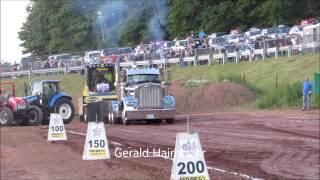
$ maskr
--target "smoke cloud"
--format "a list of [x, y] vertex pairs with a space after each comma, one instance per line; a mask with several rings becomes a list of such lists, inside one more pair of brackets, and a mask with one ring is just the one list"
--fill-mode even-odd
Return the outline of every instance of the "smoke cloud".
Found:
[[148, 11], [148, 17], [138, 18], [139, 19], [145, 19], [146, 29], [147, 33], [149, 33], [147, 37], [143, 37], [143, 39], [158, 40], [163, 40], [166, 34], [164, 27], [169, 12], [169, 8], [167, 0], [106, 0], [102, 2], [97, 11], [101, 15], [97, 15], [95, 28], [96, 28], [95, 32], [101, 34], [101, 22], [105, 38], [105, 43], [104, 41], [106, 47], [119, 47], [122, 32], [126, 24], [127, 23], [137, 17], [142, 16]]
[[168, 4], [166, 0], [156, 0], [151, 2], [153, 2], [153, 10], [154, 14], [153, 15], [150, 19], [148, 23], [148, 30], [151, 36], [154, 37], [155, 40], [163, 40], [165, 36], [165, 31], [164, 26], [166, 22], [167, 17], [169, 12], [169, 9]]
[[123, 25], [126, 20], [127, 19], [129, 14], [128, 13], [129, 8], [125, 0], [117, 0], [115, 1], [105, 1], [105, 2], [101, 9], [97, 9], [99, 10], [97, 11], [101, 13], [100, 17], [99, 15], [96, 20], [96, 24], [99, 24], [98, 28], [101, 28], [100, 21], [102, 22], [102, 26], [104, 33], [105, 38], [105, 42], [104, 42], [107, 47], [117, 47], [119, 44], [121, 31], [123, 30]]

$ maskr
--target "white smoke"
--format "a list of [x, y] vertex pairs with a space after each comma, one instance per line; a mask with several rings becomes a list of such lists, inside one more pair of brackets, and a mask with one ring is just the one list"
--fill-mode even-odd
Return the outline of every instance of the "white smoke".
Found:
[[169, 11], [169, 9], [168, 4], [166, 0], [154, 0], [156, 1], [152, 1], [153, 11], [154, 11], [153, 15], [154, 16], [150, 18], [148, 25], [148, 30], [151, 36], [155, 38], [155, 40], [163, 40], [165, 36], [165, 32], [164, 28], [167, 18]]
[[105, 46], [111, 47], [115, 47], [119, 45], [120, 37], [121, 32], [123, 28], [123, 24], [124, 20], [128, 17], [128, 10], [129, 8], [125, 0], [117, 0], [113, 1], [105, 1], [104, 5], [101, 6], [101, 9], [98, 11], [102, 13], [101, 14], [100, 18], [99, 15], [96, 20], [96, 24], [99, 24], [98, 28], [101, 28], [100, 23], [100, 19], [102, 22], [102, 27], [104, 32], [105, 40]]
[[[96, 33], [102, 33], [101, 30], [100, 19], [102, 22], [102, 26], [104, 33], [105, 39], [104, 46], [111, 47], [119, 47], [122, 32], [126, 23], [135, 17], [141, 15], [143, 8], [152, 8], [151, 17], [146, 17], [147, 21], [146, 24], [148, 33], [150, 34], [150, 38], [157, 40], [162, 40], [165, 36], [165, 32], [164, 27], [169, 12], [169, 8], [166, 0], [106, 0], [100, 2], [104, 2], [98, 10], [101, 14], [101, 16], [97, 16], [96, 23]], [[136, 39], [132, 41], [137, 41]]]

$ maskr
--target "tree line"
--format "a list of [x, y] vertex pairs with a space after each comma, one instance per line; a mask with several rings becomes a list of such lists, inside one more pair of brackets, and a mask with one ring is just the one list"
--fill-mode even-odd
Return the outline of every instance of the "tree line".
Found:
[[247, 29], [251, 27], [269, 27], [276, 26], [280, 24], [296, 24], [302, 19], [312, 17], [320, 18], [319, 14], [320, 4], [318, 0], [92, 0], [88, 1], [84, 0], [32, 0], [31, 5], [27, 8], [28, 16], [19, 33], [19, 38], [24, 42], [20, 45], [24, 48], [24, 53], [30, 53], [34, 55], [54, 54], [65, 52], [74, 52], [112, 47], [134, 46], [142, 42], [148, 42], [154, 40], [167, 40], [190, 35], [190, 31], [198, 32], [202, 30], [208, 34], [215, 32], [228, 32], [233, 28]]

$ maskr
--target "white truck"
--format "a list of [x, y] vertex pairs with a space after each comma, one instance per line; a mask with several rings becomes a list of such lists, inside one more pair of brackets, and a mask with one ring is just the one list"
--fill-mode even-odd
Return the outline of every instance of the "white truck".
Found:
[[120, 96], [118, 110], [118, 115], [124, 124], [126, 125], [130, 123], [130, 121], [137, 121], [141, 120], [154, 121], [159, 122], [163, 120], [170, 124], [174, 122], [176, 111], [176, 106], [174, 97], [167, 93], [168, 84], [165, 82], [161, 82], [161, 73], [159, 69], [155, 68], [133, 68], [124, 70], [122, 74], [122, 81], [120, 84]]

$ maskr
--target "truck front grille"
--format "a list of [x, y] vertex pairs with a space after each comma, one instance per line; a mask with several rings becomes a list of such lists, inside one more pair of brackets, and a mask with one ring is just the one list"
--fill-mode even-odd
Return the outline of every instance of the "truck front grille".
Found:
[[163, 93], [162, 89], [160, 85], [146, 84], [147, 85], [142, 85], [135, 90], [135, 95], [138, 100], [139, 105], [138, 108], [141, 109], [157, 109], [162, 107], [162, 101]]

